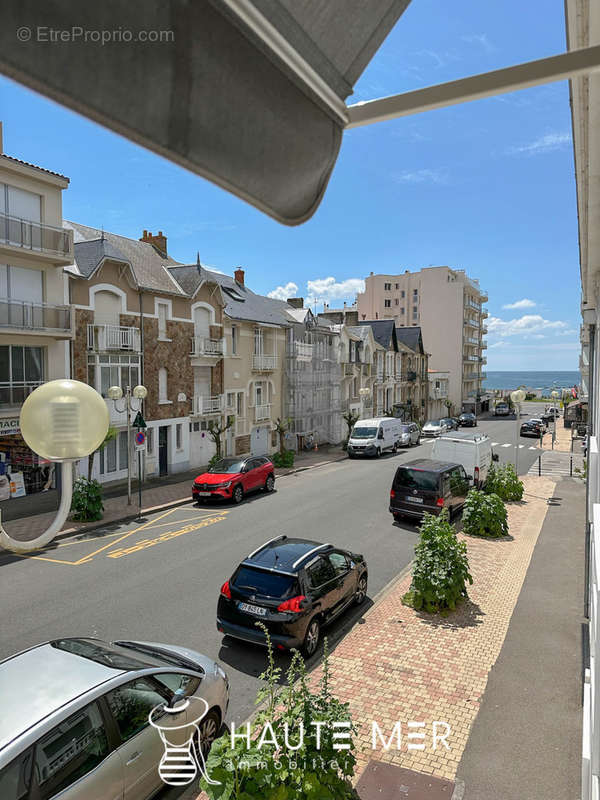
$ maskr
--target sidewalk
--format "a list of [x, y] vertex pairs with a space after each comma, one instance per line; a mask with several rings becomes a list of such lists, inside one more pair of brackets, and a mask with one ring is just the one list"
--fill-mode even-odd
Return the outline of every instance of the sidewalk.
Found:
[[[195, 477], [207, 468], [200, 467], [194, 470], [170, 476], [163, 481], [153, 480], [143, 486], [142, 514], [186, 503], [191, 501], [191, 486]], [[88, 531], [120, 522], [137, 516], [137, 486], [134, 480], [132, 505], [127, 505], [127, 485], [108, 487], [104, 501], [104, 515], [102, 520], [90, 523], [83, 523], [68, 519], [59, 536]], [[296, 472], [345, 459], [346, 455], [342, 448], [330, 446], [313, 451], [298, 454], [293, 468], [276, 468], [276, 477], [280, 478]], [[10, 520], [7, 524], [7, 532], [14, 538], [24, 541], [34, 539], [45, 531], [56, 515], [56, 510]]]

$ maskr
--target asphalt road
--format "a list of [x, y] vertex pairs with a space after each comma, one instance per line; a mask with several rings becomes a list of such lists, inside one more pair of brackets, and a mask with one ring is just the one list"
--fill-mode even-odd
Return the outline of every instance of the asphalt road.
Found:
[[[21, 557], [6, 553], [0, 555], [0, 602], [5, 622], [0, 643], [0, 658], [48, 639], [64, 636], [92, 636], [109, 640], [123, 638], [181, 644], [200, 651], [222, 662], [231, 679], [230, 721], [241, 722], [253, 709], [259, 675], [265, 667], [264, 649], [223, 638], [215, 628], [215, 611], [220, 585], [229, 578], [239, 561], [263, 542], [280, 534], [327, 541], [364, 554], [369, 565], [369, 601], [336, 623], [329, 633], [330, 639], [338, 640], [369, 606], [375, 596], [410, 563], [418, 536], [414, 526], [393, 524], [387, 508], [392, 477], [398, 463], [431, 453], [431, 441], [414, 448], [376, 460], [346, 460], [279, 478], [274, 494], [250, 497], [239, 506], [198, 507], [192, 504], [150, 515], [144, 522], [108, 527], [87, 536], [58, 541], [54, 547], [34, 556]], [[515, 419], [481, 420], [478, 430], [490, 434], [502, 461], [514, 459]], [[534, 440], [521, 439], [520, 472], [526, 472], [535, 459]], [[286, 655], [277, 655], [285, 668]]]

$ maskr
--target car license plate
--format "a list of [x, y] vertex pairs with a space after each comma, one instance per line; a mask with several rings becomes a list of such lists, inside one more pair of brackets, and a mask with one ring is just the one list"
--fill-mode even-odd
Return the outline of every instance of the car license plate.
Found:
[[198, 491], [197, 494], [199, 496], [210, 496], [211, 494], [211, 492], [205, 491]]
[[404, 499], [409, 502], [422, 504], [424, 499], [420, 497], [416, 497], [408, 496]]
[[239, 610], [258, 615], [262, 616], [266, 615], [266, 608], [260, 607], [250, 604], [240, 602], [238, 606]]

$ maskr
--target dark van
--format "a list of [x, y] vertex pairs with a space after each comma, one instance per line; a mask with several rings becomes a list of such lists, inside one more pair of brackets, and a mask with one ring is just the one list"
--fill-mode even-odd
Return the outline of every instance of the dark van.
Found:
[[471, 483], [463, 466], [459, 464], [428, 459], [417, 459], [405, 463], [397, 468], [390, 493], [390, 504], [389, 509], [396, 521], [404, 516], [421, 519], [425, 513], [439, 515], [444, 508], [448, 509], [450, 518], [463, 507]]

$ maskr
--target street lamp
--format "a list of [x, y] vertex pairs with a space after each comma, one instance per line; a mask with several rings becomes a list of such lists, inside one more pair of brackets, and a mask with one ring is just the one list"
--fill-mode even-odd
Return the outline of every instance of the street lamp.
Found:
[[516, 409], [516, 433], [515, 456], [515, 471], [518, 476], [518, 456], [520, 432], [520, 404], [525, 400], [526, 394], [522, 389], [517, 389], [511, 393], [510, 397]]
[[[113, 401], [115, 409], [120, 413], [127, 413], [127, 463], [128, 497], [127, 504], [131, 505], [132, 498], [131, 487], [131, 461], [130, 457], [131, 447], [131, 420], [130, 416], [132, 411], [141, 411], [142, 402], [147, 396], [147, 388], [142, 385], [138, 385], [131, 391], [129, 386], [126, 387], [125, 396], [120, 386], [113, 386], [108, 389], [107, 396]], [[139, 400], [139, 408], [134, 408], [132, 398]], [[124, 397], [124, 407], [120, 408], [117, 402]], [[141, 488], [141, 474], [139, 471], [138, 478]], [[138, 459], [138, 464], [142, 460]]]
[[551, 392], [551, 396], [553, 399], [553, 420], [552, 445], [552, 449], [554, 448], [554, 444], [556, 439], [556, 401], [560, 396], [558, 391], [555, 389]]
[[24, 402], [20, 416], [20, 427], [23, 438], [31, 450], [47, 460], [61, 464], [61, 500], [55, 519], [47, 530], [35, 539], [27, 541], [15, 540], [5, 532], [0, 522], [0, 544], [5, 548], [17, 553], [23, 553], [39, 549], [48, 544], [61, 529], [70, 511], [73, 487], [73, 463], [95, 451], [105, 438], [109, 425], [109, 416], [107, 406], [98, 392], [86, 384], [68, 379], [61, 379], [48, 382], [34, 390]]

